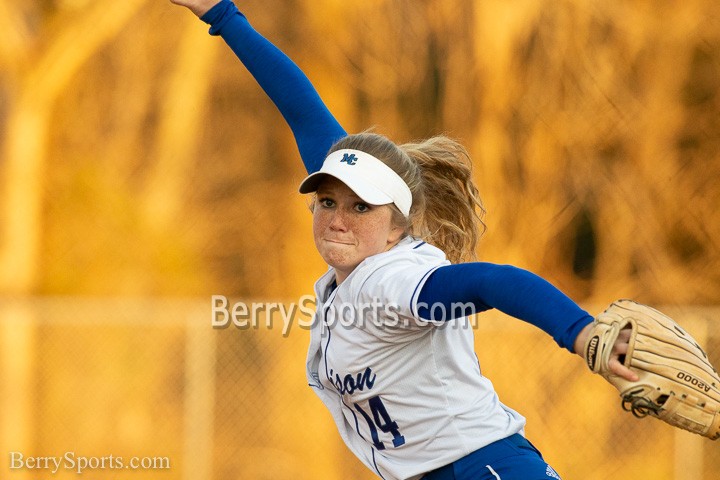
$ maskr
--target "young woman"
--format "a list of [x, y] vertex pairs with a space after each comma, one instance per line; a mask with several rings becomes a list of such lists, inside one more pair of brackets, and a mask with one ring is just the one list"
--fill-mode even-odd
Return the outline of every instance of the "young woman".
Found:
[[[254, 30], [230, 0], [170, 0], [184, 6], [211, 25], [210, 34], [222, 36], [280, 110], [292, 130], [309, 176], [300, 184], [300, 193], [314, 193], [312, 208], [315, 245], [330, 269], [314, 284], [318, 303], [307, 360], [308, 382], [332, 414], [344, 442], [361, 461], [383, 479], [498, 479], [536, 480], [560, 478], [524, 436], [524, 417], [501, 403], [490, 381], [482, 375], [474, 349], [473, 331], [464, 320], [466, 315], [494, 308], [540, 327], [571, 352], [581, 352], [592, 317], [545, 280], [519, 268], [476, 262], [458, 263], [472, 258], [482, 225], [476, 209], [481, 208], [476, 187], [472, 184], [470, 160], [464, 147], [444, 136], [401, 146], [374, 132], [348, 135], [327, 109], [307, 78], [290, 59]], [[617, 374], [633, 380], [636, 376], [617, 360], [627, 350], [627, 335], [617, 342], [611, 368]]]

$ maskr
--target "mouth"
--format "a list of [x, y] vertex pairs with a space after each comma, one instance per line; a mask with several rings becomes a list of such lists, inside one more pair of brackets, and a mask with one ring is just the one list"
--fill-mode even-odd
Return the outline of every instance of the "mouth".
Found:
[[324, 239], [326, 242], [331, 243], [343, 245], [354, 245], [353, 243], [339, 240], [329, 239]]

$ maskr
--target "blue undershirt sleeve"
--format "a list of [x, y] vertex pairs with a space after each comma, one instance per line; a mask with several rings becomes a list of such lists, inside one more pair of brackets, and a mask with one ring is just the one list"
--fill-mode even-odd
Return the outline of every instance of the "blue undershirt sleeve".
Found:
[[[534, 325], [551, 335], [560, 346], [573, 352], [573, 343], [582, 328], [593, 321], [593, 317], [582, 309], [568, 297], [550, 283], [535, 274], [513, 266], [493, 264], [482, 262], [442, 266], [434, 271], [423, 286], [418, 297], [418, 313], [423, 320], [441, 320], [433, 317], [441, 313], [451, 312], [450, 318], [455, 318], [495, 308], [504, 313]], [[472, 304], [470, 310], [457, 308], [461, 304]], [[440, 306], [444, 308], [431, 308]]]
[[209, 34], [221, 36], [242, 62], [277, 107], [292, 130], [303, 162], [309, 174], [319, 170], [330, 147], [347, 134], [328, 109], [307, 77], [296, 64], [281, 51], [256, 31], [231, 0], [222, 0], [201, 17], [203, 21], [211, 25]]

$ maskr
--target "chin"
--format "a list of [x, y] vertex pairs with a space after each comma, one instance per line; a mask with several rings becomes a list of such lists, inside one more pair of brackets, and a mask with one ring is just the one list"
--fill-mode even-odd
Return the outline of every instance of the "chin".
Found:
[[327, 252], [322, 256], [325, 262], [330, 266], [334, 268], [339, 271], [350, 271], [357, 266], [358, 262], [353, 262], [348, 260], [347, 257]]
[[343, 259], [339, 259], [335, 257], [331, 256], [327, 256], [323, 258], [327, 264], [337, 270], [347, 271], [355, 267], [352, 264]]

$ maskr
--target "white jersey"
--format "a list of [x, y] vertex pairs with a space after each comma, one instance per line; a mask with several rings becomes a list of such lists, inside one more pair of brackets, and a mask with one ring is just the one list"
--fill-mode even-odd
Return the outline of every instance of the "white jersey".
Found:
[[333, 289], [335, 272], [332, 268], [316, 282], [317, 310], [313, 324], [307, 362], [307, 374], [310, 385], [329, 409], [347, 446], [366, 465], [384, 479], [418, 479], [425, 473], [448, 464], [484, 446], [517, 433], [523, 434], [525, 418], [501, 403], [490, 381], [482, 376], [474, 348], [474, 335], [467, 319], [449, 320], [441, 325], [417, 322], [417, 296], [430, 273], [440, 266], [450, 264], [441, 250], [412, 238], [406, 238], [391, 250], [366, 258], [337, 288]]

